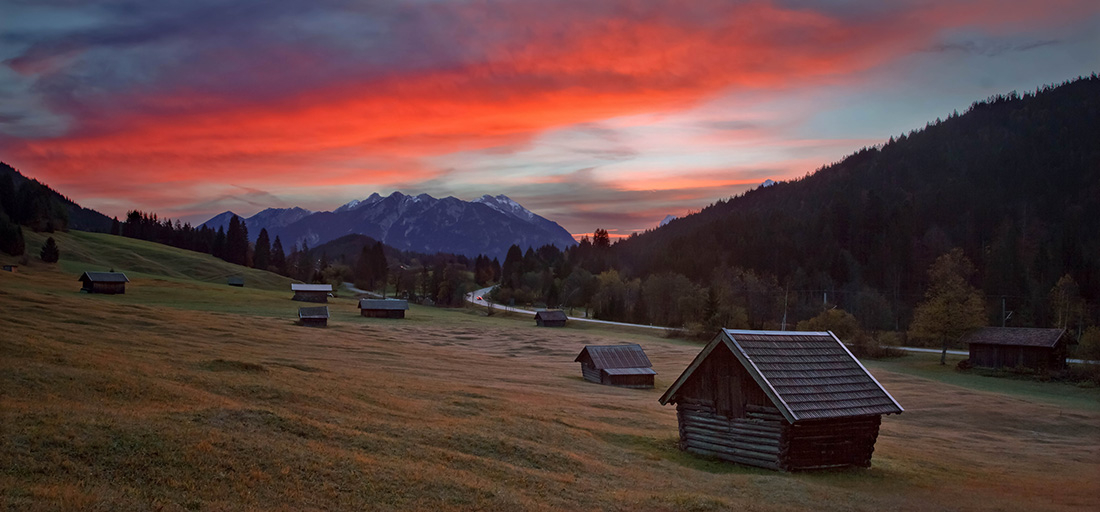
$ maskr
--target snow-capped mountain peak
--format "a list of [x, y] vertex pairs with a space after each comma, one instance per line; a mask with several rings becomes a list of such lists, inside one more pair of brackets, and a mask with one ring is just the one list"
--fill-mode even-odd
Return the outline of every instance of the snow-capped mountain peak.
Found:
[[339, 212], [348, 211], [354, 209], [364, 202], [361, 200], [355, 199], [337, 208], [334, 212]]
[[486, 194], [472, 202], [484, 204], [489, 207], [506, 214], [529, 221], [536, 215], [505, 195], [493, 196]]
[[666, 225], [673, 220], [677, 218], [676, 216], [670, 214], [666, 216], [663, 220], [661, 220], [658, 226], [659, 227], [665, 226]]

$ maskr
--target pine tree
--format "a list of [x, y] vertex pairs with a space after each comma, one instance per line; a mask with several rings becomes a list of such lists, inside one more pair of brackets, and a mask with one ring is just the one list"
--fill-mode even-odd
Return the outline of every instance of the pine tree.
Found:
[[[271, 248], [270, 257], [270, 266], [274, 268], [276, 272], [283, 275], [287, 275], [286, 262], [286, 255], [279, 236], [276, 236]], [[264, 234], [263, 230], [260, 234]]]
[[269, 236], [265, 228], [262, 228], [256, 241], [255, 245], [253, 261], [253, 267], [262, 270], [267, 270], [271, 264], [272, 258]]
[[225, 234], [225, 255], [223, 259], [231, 263], [242, 265], [246, 265], [248, 248], [247, 228], [245, 227], [243, 222], [238, 216], [234, 215], [230, 220], [228, 229]]
[[373, 283], [375, 278], [374, 273], [374, 267], [372, 259], [373, 252], [370, 247], [364, 245], [356, 262], [353, 271], [354, 278], [357, 285], [368, 288], [369, 289], [373, 287]]
[[220, 225], [215, 235], [211, 248], [213, 256], [225, 260], [226, 258], [226, 235], [224, 230]]
[[376, 242], [372, 249], [372, 271], [375, 279], [380, 281], [383, 285], [384, 289], [387, 281], [389, 268], [388, 267], [388, 263], [384, 252], [384, 248], [381, 242]]
[[43, 262], [48, 263], [55, 263], [59, 260], [60, 252], [56, 242], [53, 237], [48, 237], [40, 252], [40, 257]]

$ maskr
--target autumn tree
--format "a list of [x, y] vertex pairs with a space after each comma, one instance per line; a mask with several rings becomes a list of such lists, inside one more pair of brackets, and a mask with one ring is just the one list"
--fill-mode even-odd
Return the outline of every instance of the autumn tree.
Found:
[[957, 340], [970, 331], [984, 325], [985, 311], [982, 295], [969, 281], [976, 269], [960, 248], [955, 248], [935, 260], [928, 272], [930, 284], [923, 302], [914, 310], [914, 318], [910, 326], [910, 335], [919, 338], [938, 339], [942, 344], [941, 365], [946, 363], [946, 353], [949, 342]]
[[1061, 278], [1050, 291], [1048, 296], [1054, 323], [1054, 327], [1073, 330], [1079, 334], [1083, 323], [1086, 309], [1085, 303], [1080, 294], [1080, 288], [1071, 275], [1067, 274]]

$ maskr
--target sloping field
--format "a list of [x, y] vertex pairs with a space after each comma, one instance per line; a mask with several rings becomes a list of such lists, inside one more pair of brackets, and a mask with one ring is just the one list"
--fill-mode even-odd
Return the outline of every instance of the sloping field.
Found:
[[[695, 355], [699, 344], [593, 328], [538, 329], [529, 318], [484, 317], [480, 310], [437, 310], [413, 306], [406, 321], [359, 318], [352, 298], [334, 299], [329, 329], [311, 329], [292, 325], [296, 307], [288, 291], [241, 289], [141, 271], [121, 297], [77, 294], [79, 265], [46, 266], [39, 264], [0, 274], [0, 464], [0, 505], [12, 510], [221, 510], [225, 509], [624, 510], [1083, 510], [1095, 507], [1100, 486], [1100, 411], [1081, 400], [1052, 401], [1035, 394], [1007, 394], [953, 385], [890, 368], [903, 362], [874, 364], [873, 371], [908, 411], [884, 419], [872, 469], [786, 475], [700, 459], [678, 451], [675, 411], [656, 400]], [[573, 358], [586, 343], [641, 342], [658, 372], [657, 389], [645, 391], [611, 388], [584, 382]]]

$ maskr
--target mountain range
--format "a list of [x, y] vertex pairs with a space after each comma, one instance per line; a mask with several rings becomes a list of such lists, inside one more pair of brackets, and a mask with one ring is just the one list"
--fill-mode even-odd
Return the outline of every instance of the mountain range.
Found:
[[[303, 243], [314, 246], [351, 234], [365, 235], [397, 249], [425, 253], [446, 252], [471, 256], [482, 254], [492, 257], [503, 257], [512, 244], [522, 248], [554, 245], [562, 249], [577, 244], [570, 233], [556, 223], [531, 212], [505, 195], [485, 195], [473, 201], [465, 201], [452, 197], [438, 199], [426, 194], [413, 196], [396, 192], [384, 197], [376, 193], [362, 200], [354, 200], [331, 211], [314, 212], [300, 208], [269, 208], [247, 218], [241, 216], [253, 241], [264, 228], [272, 239], [278, 235], [286, 248]], [[202, 224], [212, 229], [225, 228], [235, 213], [228, 211], [215, 216]]]

